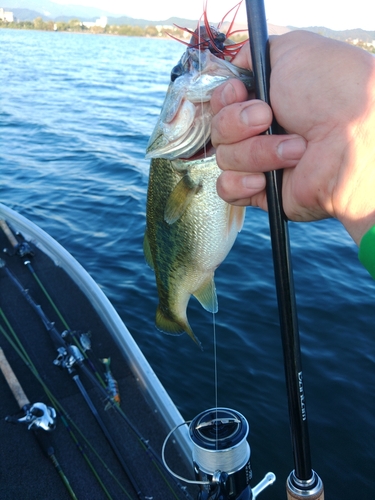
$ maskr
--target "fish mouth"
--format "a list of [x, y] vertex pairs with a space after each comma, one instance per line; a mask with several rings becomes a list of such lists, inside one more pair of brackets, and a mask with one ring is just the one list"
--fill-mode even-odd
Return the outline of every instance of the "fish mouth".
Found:
[[183, 161], [191, 161], [203, 159], [210, 157], [215, 155], [216, 151], [216, 149], [212, 144], [210, 139], [204, 146], [191, 156], [187, 158], [185, 157], [180, 159]]
[[172, 78], [156, 125], [147, 145], [146, 154], [146, 159], [161, 158], [172, 160], [185, 160], [200, 159], [215, 154], [210, 141], [211, 125], [213, 114], [210, 102], [213, 91], [222, 83], [233, 77], [240, 79], [250, 89], [253, 84], [253, 78], [251, 73], [215, 56], [207, 49], [202, 51], [197, 48], [189, 48], [183, 55], [179, 63], [172, 71]]

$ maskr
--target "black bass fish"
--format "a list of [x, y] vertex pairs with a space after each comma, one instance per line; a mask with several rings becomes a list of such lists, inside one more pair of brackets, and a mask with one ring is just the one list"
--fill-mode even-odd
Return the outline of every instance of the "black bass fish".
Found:
[[209, 103], [213, 90], [229, 78], [240, 78], [251, 90], [253, 82], [251, 73], [230, 63], [227, 59], [239, 50], [239, 45], [226, 45], [226, 36], [208, 24], [205, 16], [205, 26], [199, 27], [192, 35], [191, 41], [177, 66], [173, 68], [170, 83], [160, 116], [148, 145], [147, 156], [151, 161], [147, 200], [146, 229], [144, 241], [144, 252], [147, 261], [155, 273], [159, 302], [156, 314], [156, 328], [168, 334], [188, 333], [195, 342], [200, 345], [189, 324], [186, 313], [187, 306], [191, 295], [195, 296], [206, 310], [215, 313], [218, 309], [214, 277], [214, 272], [229, 252], [243, 224], [245, 208], [228, 205], [216, 193], [216, 183], [220, 170], [209, 142], [212, 113]]

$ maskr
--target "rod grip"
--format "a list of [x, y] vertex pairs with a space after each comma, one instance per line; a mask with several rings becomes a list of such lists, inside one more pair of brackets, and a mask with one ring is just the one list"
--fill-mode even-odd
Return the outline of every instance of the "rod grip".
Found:
[[0, 219], [0, 226], [3, 231], [8, 239], [13, 248], [15, 248], [18, 246], [18, 242], [4, 219]]
[[16, 376], [8, 362], [3, 351], [0, 346], [0, 368], [14, 396], [21, 410], [25, 405], [29, 405], [30, 403], [19, 382]]
[[287, 500], [306, 500], [308, 497], [308, 500], [324, 500], [324, 489], [323, 489], [319, 492], [310, 496], [311, 495], [306, 496], [306, 494], [302, 495], [292, 492], [287, 488]]

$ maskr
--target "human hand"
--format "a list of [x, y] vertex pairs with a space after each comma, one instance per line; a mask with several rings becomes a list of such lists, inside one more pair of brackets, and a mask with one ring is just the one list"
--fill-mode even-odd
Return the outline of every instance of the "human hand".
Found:
[[[264, 172], [283, 168], [283, 208], [289, 219], [296, 221], [309, 221], [336, 216], [358, 244], [362, 236], [375, 222], [375, 58], [360, 49], [304, 31], [295, 31], [271, 39], [270, 48], [271, 65], [270, 98], [274, 117], [289, 135], [257, 136], [271, 125], [272, 113], [268, 105], [256, 100], [246, 101], [246, 90], [239, 81], [232, 80], [224, 84], [214, 92], [211, 103], [215, 115], [212, 122], [211, 140], [216, 149], [218, 165], [224, 172], [219, 178], [217, 187], [219, 195], [231, 204], [252, 205], [267, 209]], [[233, 62], [239, 66], [251, 68], [249, 47], [245, 46]]]

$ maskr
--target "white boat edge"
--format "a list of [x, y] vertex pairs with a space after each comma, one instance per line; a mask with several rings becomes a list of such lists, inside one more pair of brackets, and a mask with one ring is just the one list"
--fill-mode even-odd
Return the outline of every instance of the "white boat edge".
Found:
[[105, 325], [113, 335], [116, 341], [146, 397], [160, 415], [169, 430], [179, 427], [174, 434], [174, 438], [178, 444], [181, 453], [187, 465], [192, 465], [192, 447], [188, 432], [187, 425], [183, 425], [185, 421], [130, 333], [109, 300], [94, 280], [70, 253], [47, 233], [38, 226], [14, 210], [0, 203], [0, 218], [4, 219], [28, 240], [32, 242], [44, 252], [52, 258], [56, 265], [64, 269], [90, 301]]

